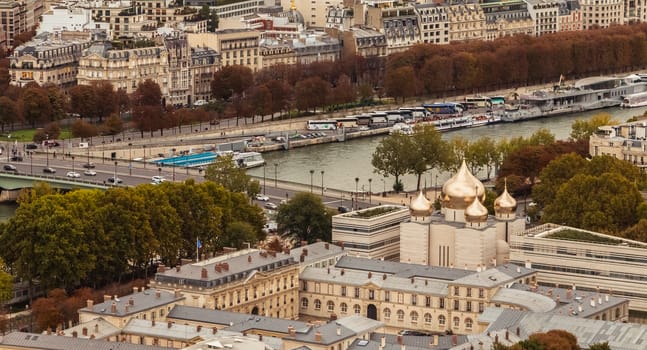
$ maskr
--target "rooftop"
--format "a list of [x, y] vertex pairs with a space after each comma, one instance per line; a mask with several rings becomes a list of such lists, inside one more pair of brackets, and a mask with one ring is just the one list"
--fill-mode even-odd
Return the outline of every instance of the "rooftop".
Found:
[[[0, 347], [5, 346], [16, 348], [25, 348], [47, 350], [112, 350], [117, 348], [116, 343], [104, 341], [52, 335], [27, 333], [21, 332], [14, 332], [5, 336], [0, 341]], [[168, 350], [174, 348], [146, 345], [141, 345], [122, 342], [118, 343], [118, 350]]]
[[80, 309], [79, 312], [90, 313], [113, 316], [124, 316], [146, 311], [158, 307], [176, 302], [185, 299], [181, 296], [175, 296], [175, 294], [163, 291], [147, 289], [141, 292], [131, 294], [121, 299], [117, 297], [92, 306]]
[[454, 281], [474, 273], [474, 271], [454, 268], [436, 267], [422, 265], [388, 261], [384, 261], [357, 257], [344, 256], [337, 262], [336, 267], [351, 270], [370, 271], [376, 273], [393, 275], [398, 277], [407, 278], [417, 277], [433, 279], [441, 281]]
[[301, 255], [305, 252], [308, 252], [304, 256], [304, 260], [301, 264], [307, 264], [311, 262], [318, 261], [343, 255], [347, 254], [342, 247], [338, 246], [334, 244], [323, 242], [318, 242], [300, 247], [290, 250], [290, 255], [296, 260], [294, 261], [299, 261]]

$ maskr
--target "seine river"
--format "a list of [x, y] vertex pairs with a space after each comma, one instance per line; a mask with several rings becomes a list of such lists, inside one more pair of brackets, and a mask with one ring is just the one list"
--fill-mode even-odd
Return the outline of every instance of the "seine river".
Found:
[[[266, 161], [265, 176], [268, 181], [274, 179], [276, 166], [277, 179], [310, 185], [311, 177], [310, 170], [315, 170], [312, 179], [314, 186], [321, 186], [323, 172], [323, 183], [325, 187], [348, 191], [355, 191], [355, 178], [359, 178], [358, 189], [369, 191], [369, 179], [371, 179], [370, 188], [374, 193], [391, 189], [394, 179], [384, 178], [375, 172], [371, 164], [372, 155], [376, 147], [385, 136], [377, 136], [349, 141], [310, 146], [283, 151], [279, 151], [263, 154]], [[571, 131], [571, 124], [577, 119], [587, 120], [596, 114], [604, 112], [611, 114], [615, 120], [623, 122], [633, 116], [640, 115], [647, 111], [647, 107], [631, 109], [611, 108], [577, 114], [538, 119], [515, 123], [502, 123], [481, 127], [445, 132], [442, 136], [447, 139], [458, 137], [475, 140], [486, 135], [496, 140], [521, 136], [528, 137], [541, 128], [545, 128], [555, 135], [556, 139], [567, 139]], [[432, 171], [425, 176], [428, 186], [435, 185], [437, 175], [437, 184], [442, 184], [452, 174]], [[403, 177], [403, 183], [406, 190], [415, 190], [416, 177], [408, 175]], [[250, 175], [263, 177], [264, 168], [255, 168], [248, 171]], [[420, 184], [424, 186], [425, 180]]]

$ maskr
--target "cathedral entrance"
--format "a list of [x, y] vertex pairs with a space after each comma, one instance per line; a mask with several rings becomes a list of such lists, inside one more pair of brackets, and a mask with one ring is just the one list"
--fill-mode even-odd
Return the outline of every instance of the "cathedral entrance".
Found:
[[377, 320], [377, 309], [375, 305], [373, 304], [369, 304], [367, 308], [367, 315], [366, 317], [370, 319]]

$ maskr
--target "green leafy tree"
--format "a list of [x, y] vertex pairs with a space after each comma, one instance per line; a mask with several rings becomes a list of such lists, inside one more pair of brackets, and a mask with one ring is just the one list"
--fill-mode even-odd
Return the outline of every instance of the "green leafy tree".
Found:
[[588, 349], [591, 350], [612, 350], [607, 341], [603, 343], [599, 343], [591, 344]]
[[2, 305], [13, 297], [13, 278], [10, 274], [6, 272], [6, 267], [3, 260], [0, 257], [0, 305]]
[[211, 83], [211, 89], [212, 93], [215, 97], [227, 100], [231, 98], [235, 95], [240, 95], [252, 86], [254, 82], [253, 72], [249, 67], [238, 65], [232, 65], [223, 67], [213, 75], [214, 77]]
[[296, 194], [286, 203], [279, 207], [276, 220], [279, 234], [291, 237], [300, 241], [305, 241], [312, 243], [319, 239], [326, 241], [330, 241], [332, 236], [332, 218], [319, 197], [310, 193], [301, 192]]
[[417, 177], [417, 185], [416, 190], [420, 189], [422, 175], [429, 169], [441, 168], [445, 168], [449, 160], [449, 145], [442, 138], [441, 134], [431, 125], [419, 126], [414, 127], [414, 132], [411, 138], [413, 148], [409, 152], [414, 153], [408, 158], [411, 162], [410, 169]]
[[101, 129], [105, 134], [113, 136], [113, 142], [114, 140], [114, 135], [116, 135], [123, 131], [124, 127], [122, 119], [116, 114], [111, 114], [104, 122], [101, 127]]
[[560, 186], [585, 169], [587, 165], [585, 159], [580, 156], [572, 153], [561, 156], [549, 163], [540, 173], [540, 181], [533, 189], [533, 200], [543, 206], [548, 203], [553, 203]]
[[593, 133], [597, 131], [598, 127], [608, 125], [614, 125], [618, 124], [618, 121], [614, 120], [610, 114], [606, 113], [599, 113], [594, 116], [589, 120], [576, 120], [572, 125], [572, 129], [570, 137], [575, 140], [588, 140]]
[[233, 247], [239, 249], [245, 247], [245, 243], [249, 243], [251, 245], [259, 241], [257, 230], [250, 224], [245, 222], [237, 221], [233, 221], [235, 222], [230, 222], [224, 231], [224, 233], [220, 239], [222, 245], [228, 247]]
[[395, 177], [394, 190], [396, 185], [400, 183], [400, 177], [408, 172], [412, 163], [410, 157], [412, 157], [413, 142], [410, 137], [401, 133], [395, 133], [384, 138], [378, 145], [372, 156], [371, 164], [375, 168], [374, 172], [386, 177], [390, 175]]
[[205, 179], [209, 180], [221, 185], [227, 189], [234, 192], [247, 192], [251, 177], [247, 174], [245, 169], [236, 165], [231, 154], [219, 155], [211, 165], [209, 165], [205, 171]]

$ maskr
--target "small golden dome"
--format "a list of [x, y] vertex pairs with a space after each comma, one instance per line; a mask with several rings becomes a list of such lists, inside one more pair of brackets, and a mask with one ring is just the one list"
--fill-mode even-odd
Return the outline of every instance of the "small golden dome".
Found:
[[467, 167], [465, 160], [464, 159], [458, 172], [443, 185], [442, 191], [449, 200], [446, 201], [447, 206], [454, 209], [464, 209], [474, 201], [476, 188], [476, 194], [480, 199], [481, 201], [485, 199], [485, 189], [483, 184], [475, 177], [471, 174]]
[[488, 211], [486, 207], [481, 204], [480, 200], [477, 197], [465, 210], [465, 218], [467, 222], [483, 222], [487, 221], [488, 215]]
[[431, 203], [425, 197], [421, 190], [419, 194], [411, 203], [410, 208], [411, 214], [415, 216], [428, 216], [431, 211]]
[[494, 204], [494, 208], [496, 213], [506, 214], [515, 213], [516, 211], [517, 203], [515, 199], [510, 195], [507, 189], [507, 181], [506, 179], [503, 192], [500, 196], [495, 199]]

